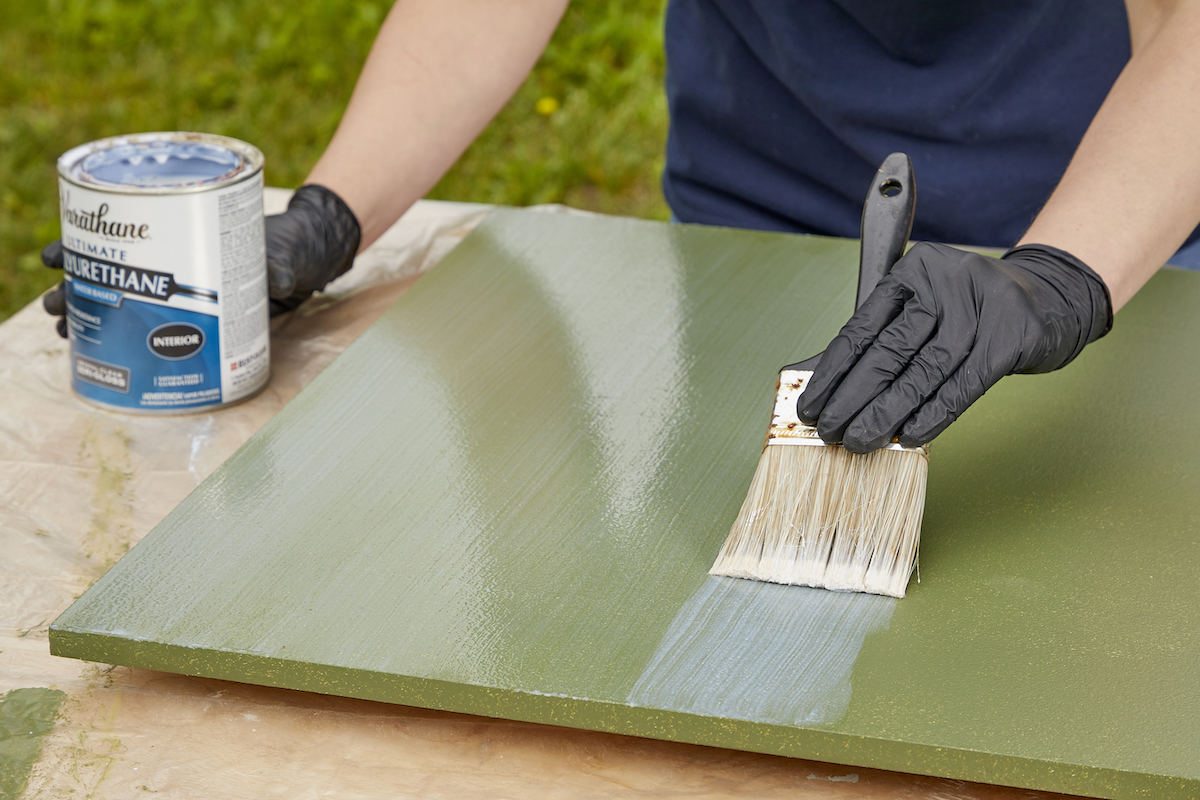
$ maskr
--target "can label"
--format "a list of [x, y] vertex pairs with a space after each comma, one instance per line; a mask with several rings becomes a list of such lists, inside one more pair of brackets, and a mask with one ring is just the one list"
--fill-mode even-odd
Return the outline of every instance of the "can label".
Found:
[[184, 411], [236, 402], [262, 388], [269, 378], [269, 323], [262, 206], [262, 170], [228, 186], [177, 194], [141, 194], [94, 189], [60, 178], [60, 201], [68, 325], [70, 333], [73, 388], [81, 397], [103, 404], [133, 410]]

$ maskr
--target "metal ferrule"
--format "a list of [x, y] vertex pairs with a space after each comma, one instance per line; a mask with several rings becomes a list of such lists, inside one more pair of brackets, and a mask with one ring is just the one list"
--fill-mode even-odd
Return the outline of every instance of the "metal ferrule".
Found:
[[[766, 445], [798, 445], [828, 447], [841, 447], [838, 445], [828, 444], [821, 439], [815, 426], [810, 426], [801, 422], [797, 415], [797, 402], [814, 373], [806, 370], [785, 370], [779, 376], [772, 418], [766, 438]], [[903, 446], [894, 440], [880, 449], [917, 453], [928, 457], [928, 446], [923, 446], [912, 448]]]

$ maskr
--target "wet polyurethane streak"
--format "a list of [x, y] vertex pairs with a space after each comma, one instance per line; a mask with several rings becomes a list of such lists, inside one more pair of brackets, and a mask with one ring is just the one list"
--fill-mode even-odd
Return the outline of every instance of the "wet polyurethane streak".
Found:
[[0, 800], [19, 797], [27, 782], [32, 768], [40, 755], [43, 739], [52, 729], [65, 695], [62, 691], [45, 688], [21, 688], [0, 695]]
[[740, 580], [710, 576], [680, 610], [648, 666], [630, 693], [629, 702], [636, 706], [669, 707], [700, 715], [798, 725], [819, 725], [838, 721], [845, 713], [851, 697], [853, 669], [865, 637], [886, 629], [897, 602], [894, 598]]

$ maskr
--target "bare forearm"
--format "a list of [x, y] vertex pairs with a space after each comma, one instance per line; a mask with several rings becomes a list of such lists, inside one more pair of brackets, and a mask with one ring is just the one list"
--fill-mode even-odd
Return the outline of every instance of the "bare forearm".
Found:
[[362, 248], [368, 246], [435, 183], [509, 99], [532, 68], [563, 13], [567, 0], [399, 0], [390, 12], [372, 48], [342, 120], [330, 144], [307, 180], [333, 189], [352, 208], [362, 227]]
[[1052, 244], [1077, 256], [1099, 273], [1111, 291], [1115, 310], [1121, 307], [1174, 252], [1200, 221], [1200, 148], [1196, 143], [1196, 131], [1200, 129], [1200, 50], [1194, 45], [1200, 36], [1200, 3], [1183, 0], [1177, 3], [1138, 2], [1129, 4], [1134, 42], [1134, 54], [1090, 126], [1061, 182], [1020, 243]]

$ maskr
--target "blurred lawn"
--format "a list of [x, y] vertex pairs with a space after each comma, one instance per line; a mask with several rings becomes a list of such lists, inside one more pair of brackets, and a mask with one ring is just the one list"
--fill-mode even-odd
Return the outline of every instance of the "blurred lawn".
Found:
[[[70, 147], [109, 135], [151, 130], [197, 130], [230, 135], [257, 144], [267, 156], [267, 185], [298, 187], [332, 135], [372, 39], [391, 2], [383, 0], [143, 0], [0, 0], [0, 320], [5, 319], [58, 280], [37, 257], [42, 245], [59, 236], [55, 159]], [[429, 197], [520, 205], [555, 201], [599, 211], [665, 219], [668, 213], [658, 187], [667, 114], [662, 89], [661, 13], [664, 0], [575, 0], [538, 66], [506, 108]]]

